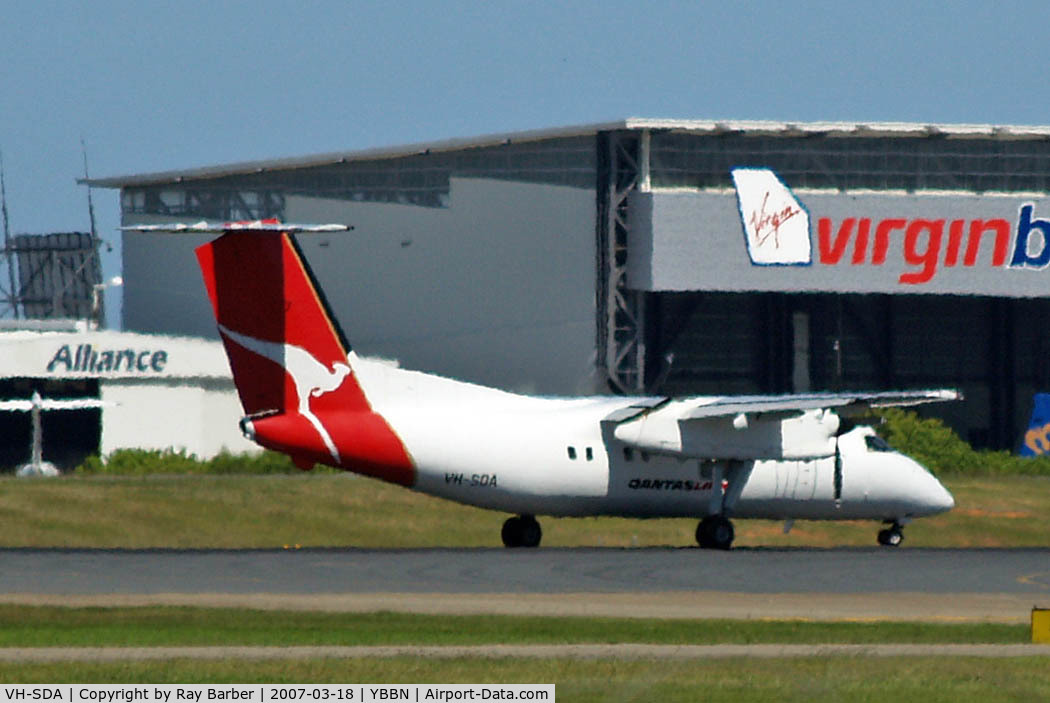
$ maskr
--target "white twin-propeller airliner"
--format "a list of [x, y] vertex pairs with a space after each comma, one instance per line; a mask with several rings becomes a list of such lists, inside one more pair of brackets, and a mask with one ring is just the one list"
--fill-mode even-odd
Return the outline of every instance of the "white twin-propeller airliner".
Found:
[[939, 481], [915, 461], [891, 449], [872, 429], [841, 419], [872, 408], [957, 399], [958, 392], [947, 390], [720, 397], [616, 397], [558, 398], [526, 396], [400, 368], [354, 354], [334, 319], [293, 237], [296, 232], [347, 229], [341, 226], [301, 226], [262, 221], [246, 223], [135, 227], [141, 229], [223, 233], [196, 251], [245, 413], [240, 425], [245, 435], [263, 447], [288, 454], [302, 469], [323, 463], [466, 504], [514, 514], [503, 524], [502, 539], [507, 547], [536, 547], [542, 539], [537, 515], [564, 516], [694, 517], [700, 520], [695, 536], [701, 547], [729, 549], [735, 534], [730, 518], [842, 520], [870, 519], [887, 524], [878, 534], [879, 544], [897, 546], [906, 522], [952, 509], [954, 499]]

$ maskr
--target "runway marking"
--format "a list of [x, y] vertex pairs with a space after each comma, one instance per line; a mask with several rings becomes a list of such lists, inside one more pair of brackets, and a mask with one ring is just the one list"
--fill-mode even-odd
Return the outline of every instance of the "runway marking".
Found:
[[1050, 572], [1038, 572], [1033, 574], [1023, 575], [1016, 578], [1017, 582], [1027, 585], [1033, 585], [1050, 590]]
[[1050, 645], [1020, 644], [733, 644], [711, 645], [663, 645], [626, 643], [616, 644], [430, 646], [310, 646], [286, 647], [249, 646], [171, 647], [58, 647], [0, 648], [0, 662], [37, 663], [79, 661], [102, 662], [149, 661], [179, 659], [211, 660], [228, 659], [279, 660], [289, 659], [426, 657], [439, 659], [462, 658], [502, 659], [507, 658], [551, 659], [622, 659], [695, 660], [739, 658], [792, 658], [838, 656], [853, 657], [970, 657], [985, 658], [1050, 657]]

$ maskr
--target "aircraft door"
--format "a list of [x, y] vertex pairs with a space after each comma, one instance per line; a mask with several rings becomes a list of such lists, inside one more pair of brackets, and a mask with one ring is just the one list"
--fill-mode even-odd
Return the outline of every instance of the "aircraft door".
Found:
[[815, 461], [798, 461], [798, 479], [796, 485], [796, 492], [794, 497], [799, 500], [808, 500], [813, 498], [816, 491], [818, 471], [818, 463]]

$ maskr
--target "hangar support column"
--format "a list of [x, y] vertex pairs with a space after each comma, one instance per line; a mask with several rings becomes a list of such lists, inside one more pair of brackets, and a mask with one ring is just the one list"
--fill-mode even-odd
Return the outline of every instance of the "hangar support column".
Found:
[[637, 393], [645, 391], [646, 341], [646, 314], [647, 299], [645, 293], [627, 287], [628, 194], [634, 189], [648, 189], [649, 131], [638, 132], [626, 131], [599, 132], [596, 139], [597, 157], [597, 210], [596, 225], [597, 255], [597, 338], [598, 366], [613, 390], [622, 393]]
[[989, 447], [1016, 448], [1019, 427], [1015, 424], [1017, 420], [1017, 393], [1018, 389], [1016, 335], [1016, 301], [992, 297], [988, 302], [988, 336], [989, 343], [986, 374], [989, 396], [989, 427], [986, 442]]

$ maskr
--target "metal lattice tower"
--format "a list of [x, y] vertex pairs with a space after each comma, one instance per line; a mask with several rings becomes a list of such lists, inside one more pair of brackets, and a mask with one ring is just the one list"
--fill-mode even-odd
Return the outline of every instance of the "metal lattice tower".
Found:
[[632, 190], [649, 188], [648, 159], [649, 134], [648, 130], [641, 132], [604, 132], [598, 134], [598, 206], [597, 229], [598, 251], [598, 335], [599, 365], [613, 390], [622, 393], [644, 392], [646, 388], [645, 311], [645, 293], [627, 287], [628, 236], [629, 232], [628, 199]]
[[2, 154], [0, 154], [0, 211], [2, 211], [4, 240], [3, 244], [4, 262], [7, 269], [7, 287], [3, 289], [2, 309], [0, 309], [0, 317], [6, 316], [10, 311], [16, 319], [18, 314], [14, 252], [10, 233], [9, 218], [6, 201], [6, 188], [4, 177]]
[[[2, 157], [0, 155], [0, 211], [3, 221], [3, 265], [7, 268], [5, 281], [0, 281], [0, 318], [52, 318], [97, 319], [103, 315], [97, 303], [97, 289], [101, 280], [101, 265], [98, 248], [100, 241], [97, 235], [90, 186], [88, 190], [88, 206], [91, 229], [88, 233], [74, 232], [12, 235], [8, 215]], [[84, 165], [87, 179], [87, 159], [85, 150]]]

